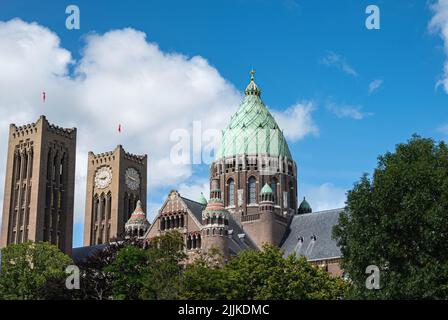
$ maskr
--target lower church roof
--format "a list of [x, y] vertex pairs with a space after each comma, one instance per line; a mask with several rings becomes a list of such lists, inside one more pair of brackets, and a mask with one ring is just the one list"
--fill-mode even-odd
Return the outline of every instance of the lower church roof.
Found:
[[339, 215], [344, 209], [329, 210], [311, 213], [307, 214], [295, 215], [292, 220], [288, 231], [281, 246], [285, 256], [288, 256], [294, 252], [297, 256], [304, 255], [308, 261], [333, 259], [341, 257], [341, 252], [336, 242], [332, 237], [332, 230], [334, 226], [338, 224]]
[[108, 246], [108, 244], [98, 244], [100, 245], [88, 246], [73, 248], [72, 251], [72, 258], [75, 263], [84, 262], [90, 257], [100, 250], [102, 250]]

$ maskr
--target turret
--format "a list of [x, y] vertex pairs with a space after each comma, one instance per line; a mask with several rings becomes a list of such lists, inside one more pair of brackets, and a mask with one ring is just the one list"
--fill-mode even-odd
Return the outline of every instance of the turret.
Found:
[[298, 214], [301, 214], [312, 213], [312, 209], [310, 205], [306, 200], [304, 196], [303, 200], [300, 205], [298, 209]]
[[263, 188], [262, 187], [260, 198], [261, 196], [260, 207], [260, 213], [263, 212], [274, 212], [274, 197], [273, 192], [270, 186], [266, 183]]
[[228, 235], [229, 213], [225, 208], [221, 196], [221, 192], [219, 188], [219, 179], [213, 179], [211, 184], [210, 199], [207, 204], [207, 206], [202, 213], [202, 248], [206, 251], [215, 248], [221, 251], [225, 260], [227, 260], [229, 255], [228, 244]]
[[141, 238], [144, 236], [150, 225], [142, 208], [141, 202], [142, 201], [138, 200], [134, 211], [128, 221], [126, 222], [125, 226], [126, 238], [133, 237]]
[[201, 192], [200, 196], [198, 200], [198, 202], [204, 205], [207, 205], [207, 201], [202, 192]]

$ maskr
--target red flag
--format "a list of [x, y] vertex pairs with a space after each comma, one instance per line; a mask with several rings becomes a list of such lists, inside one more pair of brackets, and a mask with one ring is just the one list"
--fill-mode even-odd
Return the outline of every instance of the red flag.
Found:
[[119, 124], [118, 128], [118, 132], [121, 133], [121, 124]]
[[44, 91], [43, 90], [42, 95], [43, 102], [45, 102], [46, 98], [46, 92]]

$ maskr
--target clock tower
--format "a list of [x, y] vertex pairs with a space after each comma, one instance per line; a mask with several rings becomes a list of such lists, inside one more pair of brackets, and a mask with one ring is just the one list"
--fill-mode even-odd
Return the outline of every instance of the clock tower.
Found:
[[134, 210], [139, 199], [144, 209], [146, 205], [147, 159], [147, 155], [134, 155], [126, 152], [120, 144], [113, 151], [99, 154], [89, 152], [88, 157], [88, 163], [85, 218], [84, 237], [84, 245], [88, 246], [106, 243], [116, 238], [124, 238], [125, 224]]

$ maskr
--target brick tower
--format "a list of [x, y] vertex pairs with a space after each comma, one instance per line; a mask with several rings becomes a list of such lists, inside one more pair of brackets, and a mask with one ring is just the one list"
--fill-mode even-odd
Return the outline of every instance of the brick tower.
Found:
[[120, 144], [113, 151], [99, 154], [89, 152], [88, 157], [88, 163], [85, 218], [84, 237], [84, 245], [89, 246], [108, 242], [113, 239], [118, 238], [123, 238], [125, 235], [125, 226], [140, 199], [143, 209], [146, 205], [147, 171], [147, 155], [134, 155], [126, 152]]
[[22, 243], [29, 240], [36, 241], [47, 241], [56, 245], [67, 254], [71, 254], [72, 246], [73, 213], [74, 197], [76, 145], [76, 128], [65, 129], [51, 124], [42, 116], [34, 123], [18, 127], [14, 124], [10, 124], [4, 197], [2, 228], [0, 242], [0, 248], [12, 243]]

